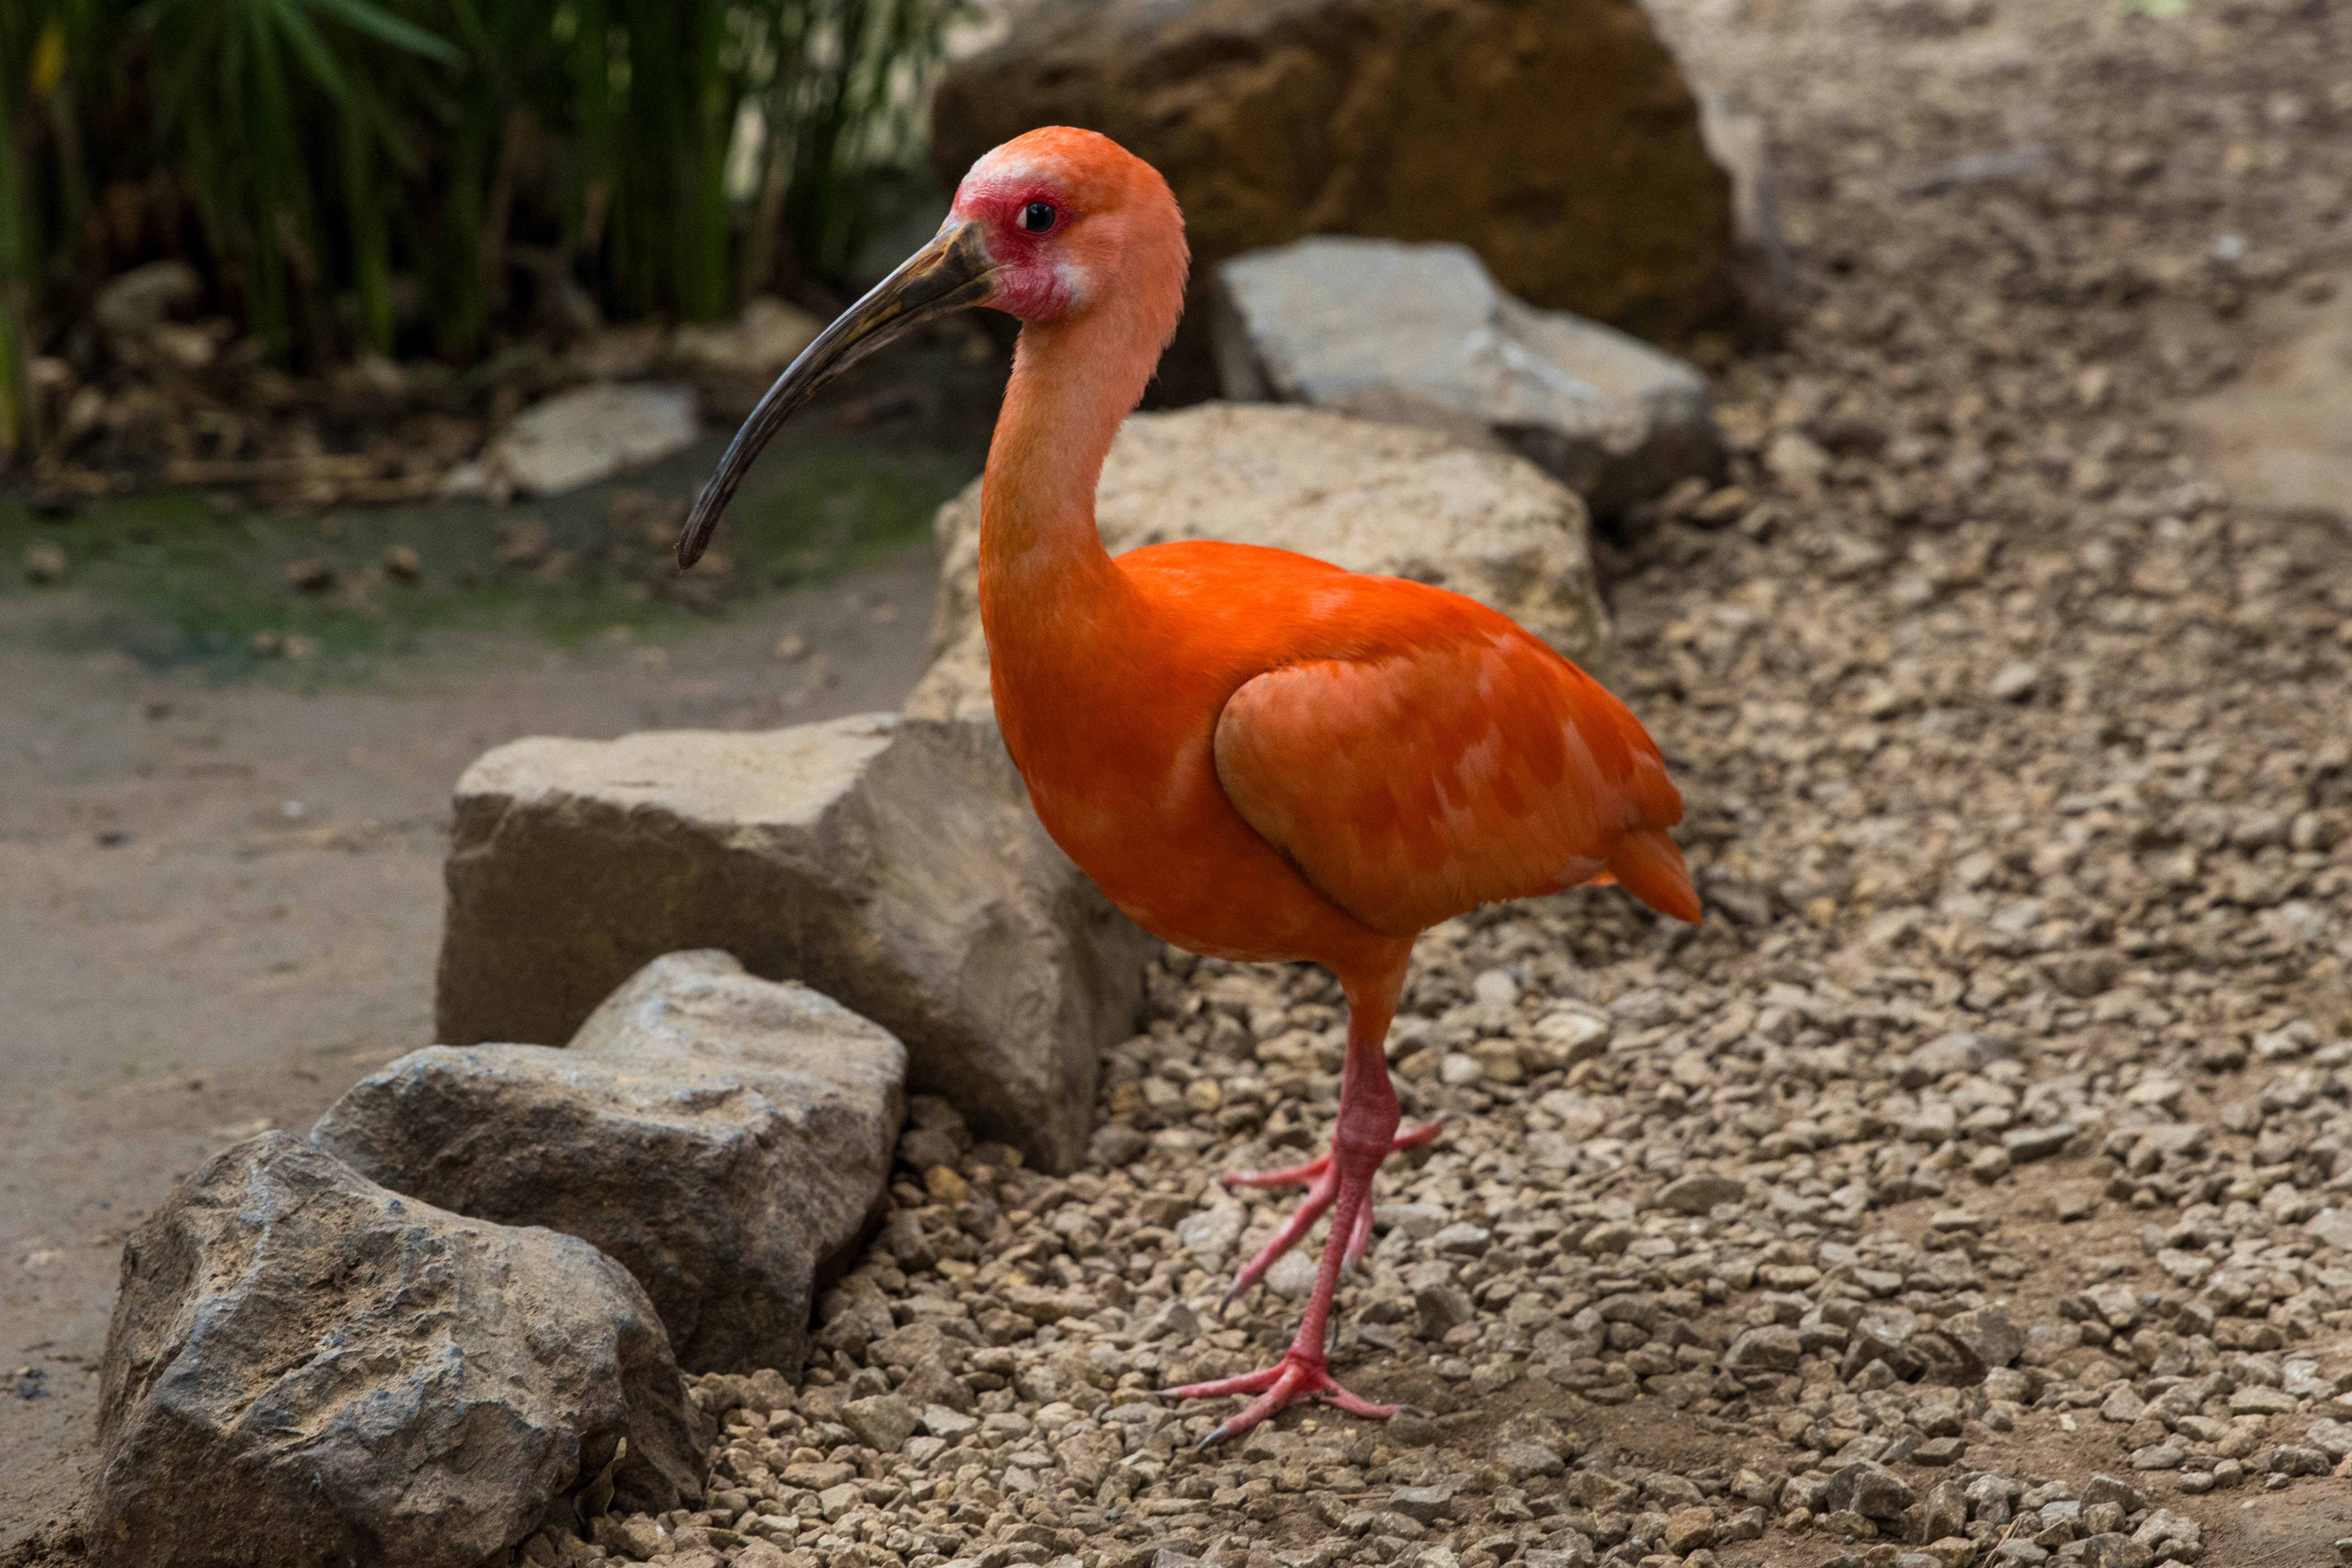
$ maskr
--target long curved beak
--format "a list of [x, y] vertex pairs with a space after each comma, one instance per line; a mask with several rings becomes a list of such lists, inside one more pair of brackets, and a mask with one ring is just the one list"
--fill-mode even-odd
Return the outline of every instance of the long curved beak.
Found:
[[680, 568], [691, 567], [705, 551], [726, 508], [757, 457], [787, 418], [839, 374], [927, 321], [985, 302], [993, 292], [992, 268], [977, 222], [950, 226], [856, 303], [810, 343], [769, 389], [736, 436], [688, 514], [676, 549]]

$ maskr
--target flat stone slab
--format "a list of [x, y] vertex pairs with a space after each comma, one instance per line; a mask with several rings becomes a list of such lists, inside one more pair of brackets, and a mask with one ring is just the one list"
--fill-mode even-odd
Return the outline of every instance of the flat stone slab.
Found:
[[906, 1051], [889, 1033], [803, 984], [759, 980], [722, 952], [667, 954], [640, 971], [588, 1019], [568, 1047], [523, 1045], [437, 1047], [412, 1053], [354, 1084], [316, 1124], [311, 1140], [382, 1184], [454, 1211], [509, 1225], [538, 1225], [583, 1238], [626, 1267], [651, 1297], [683, 1366], [693, 1372], [800, 1371], [814, 1291], [845, 1267], [879, 1208], [903, 1115]]
[[768, 732], [671, 731], [596, 742], [535, 737], [494, 749], [460, 778], [446, 875], [448, 903], [436, 997], [436, 1034], [446, 1044], [562, 1042], [632, 973], [663, 953], [711, 947], [734, 954], [752, 975], [801, 981], [887, 1030], [908, 1049], [908, 1087], [949, 1100], [981, 1136], [1011, 1144], [1039, 1168], [1066, 1172], [1085, 1155], [1100, 1050], [1131, 1033], [1150, 939], [1109, 905], [1042, 830], [993, 728], [870, 715]]
[[[1403, 577], [1447, 587], [1505, 613], [1568, 658], [1591, 668], [1606, 643], [1607, 625], [1589, 551], [1587, 510], [1579, 497], [1528, 462], [1503, 452], [1469, 449], [1446, 435], [1299, 407], [1215, 403], [1167, 414], [1136, 414], [1125, 423], [1108, 457], [1097, 493], [1097, 523], [1111, 553], [1182, 539], [1213, 539], [1287, 549], [1355, 571]], [[909, 716], [992, 720], [986, 648], [978, 614], [979, 482], [942, 507], [934, 524], [943, 561], [932, 635], [933, 665], [906, 703]]]
[[428, 1568], [471, 1568], [523, 1540], [548, 1516], [572, 1519], [604, 1506], [656, 1512], [699, 1501], [708, 1436], [647, 1298], [626, 1270], [582, 1240], [540, 1228], [512, 1228], [459, 1215], [383, 1189], [298, 1137], [269, 1131], [220, 1153], [187, 1180], [130, 1238], [104, 1360], [91, 1552], [99, 1563], [148, 1568], [379, 1562]]
[[1694, 368], [1617, 330], [1568, 313], [1536, 310], [1501, 290], [1476, 255], [1464, 245], [1322, 236], [1239, 256], [1218, 268], [1219, 315], [1214, 340], [1224, 395], [1243, 401], [1279, 400], [1493, 440], [1534, 460], [1606, 515], [1686, 478], [1717, 475], [1724, 459], [1705, 377]]

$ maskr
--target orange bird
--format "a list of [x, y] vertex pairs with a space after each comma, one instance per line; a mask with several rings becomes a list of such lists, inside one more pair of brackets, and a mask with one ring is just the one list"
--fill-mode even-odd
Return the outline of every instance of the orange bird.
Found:
[[979, 595], [1001, 731], [1046, 830], [1119, 908], [1153, 934], [1199, 953], [1249, 962], [1316, 961], [1339, 979], [1349, 1003], [1348, 1046], [1331, 1152], [1293, 1170], [1229, 1173], [1234, 1184], [1306, 1184], [1307, 1199], [1234, 1281], [1244, 1289], [1328, 1210], [1331, 1225], [1305, 1316], [1283, 1360], [1259, 1373], [1167, 1391], [1169, 1398], [1256, 1394], [1202, 1444], [1244, 1430], [1299, 1398], [1320, 1398], [1365, 1417], [1394, 1414], [1342, 1389], [1328, 1374], [1325, 1345], [1334, 1288], [1369, 1240], [1372, 1176], [1391, 1150], [1429, 1140], [1434, 1126], [1402, 1133], [1382, 1047], [1419, 932], [1479, 904], [1611, 880], [1667, 915], [1696, 921], [1699, 904], [1670, 828], [1683, 812], [1656, 746], [1627, 709], [1581, 670], [1500, 614], [1450, 591], [1353, 573], [1286, 551], [1196, 540], [1108, 555], [1096, 527], [1093, 500], [1104, 457], [1173, 333], [1189, 261], [1179, 206], [1158, 172], [1098, 133], [1049, 127], [1003, 144], [971, 167], [938, 236], [821, 334], [762, 398], [698, 499], [678, 543], [681, 565], [696, 561], [757, 452], [786, 417], [841, 370], [920, 323], [965, 307], [991, 305], [1024, 321], [983, 479]]

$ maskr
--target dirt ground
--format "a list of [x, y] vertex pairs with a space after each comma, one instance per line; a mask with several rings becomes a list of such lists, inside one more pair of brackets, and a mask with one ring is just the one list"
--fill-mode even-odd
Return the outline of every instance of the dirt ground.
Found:
[[[1383, 1174], [1381, 1239], [1344, 1301], [1339, 1375], [1426, 1413], [1381, 1429], [1297, 1411], [1247, 1443], [1191, 1456], [1223, 1411], [1153, 1407], [1149, 1388], [1269, 1361], [1288, 1331], [1296, 1270], [1225, 1307], [1221, 1284], [1287, 1200], [1222, 1195], [1215, 1171], [1278, 1163], [1328, 1136], [1337, 1010], [1318, 976], [1170, 959], [1154, 972], [1150, 1026], [1110, 1062], [1097, 1164], [1063, 1182], [1020, 1173], [988, 1147], [894, 1184], [895, 1225], [824, 1309], [826, 1355], [797, 1394], [704, 1380], [728, 1424], [707, 1509], [536, 1544], [534, 1562], [635, 1561], [1141, 1568], [1163, 1550], [1231, 1566], [1624, 1564], [2321, 1563], [2352, 1531], [2352, 1489], [2328, 1444], [2352, 1411], [2352, 9], [2323, 0], [2053, 5], [2017, 0], [1659, 0], [1653, 9], [1698, 75], [1770, 122], [1801, 292], [1783, 345], [1701, 345], [1737, 454], [1730, 486], [1674, 498], [1607, 550], [1624, 693], [1675, 767], [1709, 923], [1683, 934], [1600, 892], [1485, 913], [1433, 934], [1403, 1005], [1394, 1057], [1411, 1113], [1450, 1118], [1439, 1144]], [[44, 1397], [1, 1401], [0, 1518], [20, 1531], [57, 1514], [88, 1455], [89, 1387], [122, 1229], [203, 1153], [262, 1124], [298, 1126], [362, 1068], [420, 1042], [427, 1016], [442, 799], [476, 751], [522, 731], [778, 721], [774, 619], [638, 656], [446, 647], [371, 693], [191, 692], [152, 719], [138, 672], [12, 653], [0, 690], [7, 1166], [0, 1331]], [[858, 637], [799, 717], [885, 703], [916, 675], [927, 595], [921, 563], [779, 610]], [[898, 1454], [861, 1446], [842, 1404], [893, 1392], [943, 1413]], [[1881, 1461], [1945, 1534], [1846, 1504], [1832, 1479]], [[2015, 1366], [1970, 1374], [1996, 1316], [2023, 1336]], [[950, 1328], [919, 1357], [877, 1348], [923, 1324]]]

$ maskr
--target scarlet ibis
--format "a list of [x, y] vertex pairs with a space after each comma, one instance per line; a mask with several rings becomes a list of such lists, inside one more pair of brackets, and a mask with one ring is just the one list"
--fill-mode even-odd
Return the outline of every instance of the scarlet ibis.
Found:
[[1669, 916], [1696, 921], [1699, 904], [1670, 829], [1683, 810], [1657, 748], [1630, 710], [1584, 672], [1499, 613], [1433, 585], [1357, 574], [1282, 550], [1194, 540], [1108, 555], [1094, 522], [1095, 487], [1116, 430], [1139, 400], [1179, 319], [1189, 259], [1179, 205], [1157, 171], [1102, 135], [1048, 127], [1000, 145], [971, 168], [937, 237], [826, 329], [761, 398], [697, 501], [677, 545], [682, 567], [697, 560], [751, 461], [782, 421], [839, 372], [915, 327], [953, 310], [990, 305], [1024, 321], [983, 481], [979, 595], [1000, 729], [1045, 828], [1120, 910], [1162, 939], [1199, 953], [1247, 962], [1316, 961], [1339, 978], [1349, 1006], [1339, 1109], [1329, 1154], [1290, 1170], [1231, 1173], [1234, 1184], [1307, 1185], [1306, 1200], [1234, 1281], [1244, 1289], [1328, 1210], [1331, 1226], [1296, 1339], [1278, 1363], [1250, 1374], [1166, 1391], [1170, 1398], [1257, 1394], [1203, 1442], [1244, 1431], [1295, 1400], [1317, 1397], [1364, 1417], [1395, 1413], [1345, 1391], [1328, 1374], [1326, 1336], [1336, 1283], [1369, 1240], [1372, 1176], [1392, 1149], [1428, 1139], [1434, 1127], [1403, 1132], [1382, 1047], [1420, 931], [1482, 903], [1610, 880]]

